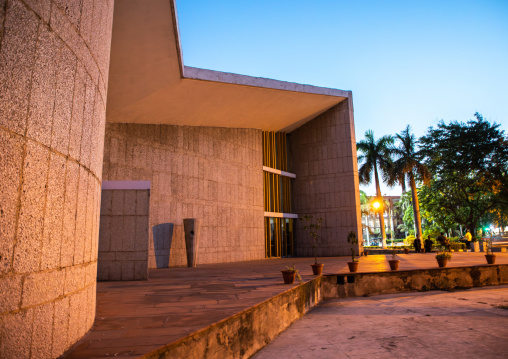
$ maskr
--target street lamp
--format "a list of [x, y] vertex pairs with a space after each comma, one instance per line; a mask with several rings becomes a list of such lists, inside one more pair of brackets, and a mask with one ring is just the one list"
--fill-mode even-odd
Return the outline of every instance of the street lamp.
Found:
[[374, 201], [372, 204], [372, 205], [376, 210], [380, 208], [381, 205], [379, 201]]

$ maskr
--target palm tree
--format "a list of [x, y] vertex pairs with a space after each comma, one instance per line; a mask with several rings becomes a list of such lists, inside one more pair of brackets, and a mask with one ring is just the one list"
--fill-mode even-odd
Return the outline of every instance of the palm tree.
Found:
[[401, 175], [404, 178], [408, 177], [412, 195], [412, 201], [414, 216], [416, 237], [422, 238], [421, 219], [416, 184], [416, 178], [421, 179], [425, 184], [430, 178], [430, 174], [426, 166], [420, 162], [421, 160], [421, 155], [416, 151], [417, 143], [413, 134], [411, 134], [411, 128], [409, 125], [401, 133], [396, 135], [396, 137], [399, 143], [399, 146], [392, 149], [392, 153], [397, 159], [393, 162], [392, 175], [388, 183], [392, 185], [400, 181]]
[[376, 189], [376, 198], [382, 206], [378, 210], [382, 239], [382, 247], [386, 249], [386, 235], [384, 221], [383, 199], [381, 193], [379, 179], [379, 171], [381, 172], [384, 182], [390, 179], [389, 175], [391, 172], [391, 151], [393, 140], [392, 136], [384, 136], [376, 141], [372, 129], [365, 132], [365, 139], [357, 143], [357, 151], [362, 152], [358, 157], [358, 162], [362, 163], [359, 169], [359, 179], [360, 183], [365, 184], [371, 183], [371, 177], [374, 173], [374, 177]]

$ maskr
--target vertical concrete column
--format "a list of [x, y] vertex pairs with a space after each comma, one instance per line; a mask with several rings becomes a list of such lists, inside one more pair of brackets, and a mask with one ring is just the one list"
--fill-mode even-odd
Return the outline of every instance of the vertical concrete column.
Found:
[[188, 267], [197, 267], [197, 260], [199, 245], [199, 220], [195, 218], [188, 218], [183, 220], [184, 222], [185, 240], [187, 255], [187, 263]]
[[113, 0], [0, 0], [0, 358], [56, 358], [82, 337], [93, 324], [95, 313], [95, 295], [98, 228], [106, 98], [113, 6]]
[[[347, 236], [349, 231], [354, 230], [360, 239], [362, 239], [358, 174], [352, 100], [351, 94], [348, 98], [291, 133], [289, 137], [291, 149], [293, 172], [297, 175], [294, 181], [293, 194], [294, 211], [301, 217], [308, 214], [317, 217], [325, 217], [321, 231], [321, 241], [318, 245], [318, 255], [347, 255], [351, 254]], [[303, 230], [302, 221], [297, 221], [295, 228], [295, 253], [300, 256], [312, 256], [312, 243], [309, 237]], [[360, 252], [360, 245], [355, 250]]]

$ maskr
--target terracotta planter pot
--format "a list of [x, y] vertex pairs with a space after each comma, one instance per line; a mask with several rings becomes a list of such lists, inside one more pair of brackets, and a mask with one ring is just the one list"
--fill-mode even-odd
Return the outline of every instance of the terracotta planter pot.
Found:
[[359, 262], [347, 262], [350, 272], [357, 272], [359, 264]]
[[389, 260], [388, 263], [389, 261], [390, 269], [393, 271], [398, 270], [399, 266], [399, 264], [400, 260]]
[[437, 259], [438, 265], [440, 267], [446, 267], [448, 261], [449, 260], [445, 258], [443, 259]]
[[312, 269], [314, 275], [321, 275], [324, 264], [313, 264], [311, 265]]
[[285, 285], [286, 284], [293, 284], [295, 279], [296, 273], [295, 271], [289, 270], [281, 270], [282, 273]]
[[495, 254], [489, 254], [485, 255], [488, 264], [495, 264], [496, 256]]
[[405, 248], [403, 249], [405, 254], [409, 254], [409, 249], [407, 248]]

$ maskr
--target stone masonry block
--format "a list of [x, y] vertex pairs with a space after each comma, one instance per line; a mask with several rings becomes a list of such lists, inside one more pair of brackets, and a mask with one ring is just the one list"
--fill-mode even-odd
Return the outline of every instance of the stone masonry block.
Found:
[[100, 220], [99, 239], [99, 253], [109, 251], [111, 247], [111, 229], [112, 218], [109, 216], [101, 216]]
[[136, 192], [138, 191], [132, 190], [128, 190], [124, 191], [124, 197], [123, 214], [126, 215], [135, 215], [136, 213]]
[[24, 283], [22, 302], [22, 308], [52, 300], [63, 294], [64, 284], [64, 271], [60, 270], [55, 270], [50, 272], [33, 273], [27, 276]]
[[61, 355], [67, 348], [70, 343], [68, 335], [69, 317], [69, 310], [70, 298], [66, 297], [62, 299], [54, 302], [54, 312], [53, 329], [52, 352], [52, 357], [57, 357]]
[[105, 281], [110, 280], [110, 263], [112, 262], [101, 260], [99, 255], [99, 257], [97, 271], [97, 280], [101, 281]]
[[92, 242], [96, 238], [92, 238], [92, 234], [94, 218], [95, 206], [94, 198], [95, 194], [94, 185], [96, 181], [95, 177], [88, 172], [88, 184], [86, 204], [86, 221], [84, 257], [84, 262], [90, 262], [92, 255]]
[[85, 244], [86, 240], [86, 203], [88, 187], [88, 172], [84, 168], [80, 166], [79, 169], [79, 181], [77, 195], [76, 227], [75, 245], [74, 260], [74, 264], [79, 264], [83, 263], [84, 259]]
[[25, 129], [31, 79], [33, 65], [35, 61], [35, 52], [37, 37], [37, 32], [39, 25], [39, 21], [36, 15], [25, 7], [21, 2], [16, 0], [7, 2], [7, 9], [5, 17], [4, 33], [0, 55], [0, 94], [0, 124], [13, 131], [19, 134], [23, 134]]
[[148, 279], [148, 265], [147, 261], [135, 261], [134, 278], [136, 280], [144, 280]]
[[66, 267], [72, 265], [74, 261], [75, 245], [75, 239], [77, 204], [77, 199], [79, 176], [79, 165], [68, 159], [65, 181], [66, 190], [65, 197], [62, 236], [61, 259], [61, 266]]
[[136, 192], [136, 214], [139, 215], [148, 215], [149, 213], [149, 207], [150, 191], [143, 190], [139, 190], [137, 191]]
[[51, 141], [52, 148], [67, 156], [69, 143], [69, 133], [71, 122], [74, 84], [75, 80], [76, 64], [76, 57], [68, 47], [61, 45], [60, 56], [57, 69], [55, 107], [53, 118], [53, 131]]
[[115, 191], [109, 190], [104, 190], [102, 191], [101, 202], [101, 208], [100, 215], [103, 216], [107, 216], [112, 214], [112, 200], [113, 192]]
[[34, 315], [34, 309], [29, 309], [13, 314], [8, 314], [3, 319], [3, 326], [1, 335], [0, 358], [29, 358], [30, 346], [26, 344], [31, 342], [32, 332], [32, 327]]
[[112, 215], [123, 215], [124, 209], [124, 201], [125, 191], [121, 190], [113, 190], [112, 193]]
[[90, 77], [86, 77], [86, 85], [85, 100], [83, 116], [83, 124], [82, 131], [81, 148], [80, 161], [85, 167], [90, 168], [91, 158], [92, 127], [94, 114], [95, 87], [94, 83]]
[[135, 250], [140, 251], [148, 251], [149, 233], [149, 216], [136, 216], [135, 221], [136, 221], [135, 228]]
[[54, 0], [54, 4], [58, 6], [60, 11], [64, 12], [68, 20], [79, 30], [80, 25], [81, 15], [81, 11], [83, 0]]
[[0, 170], [0, 238], [3, 238], [0, 242], [0, 273], [6, 273], [11, 267], [15, 229], [16, 219], [16, 209], [18, 202], [20, 179], [20, 174], [22, 163], [22, 149], [23, 143], [21, 139], [0, 129], [0, 143], [2, 143], [2, 150], [0, 153], [0, 162], [2, 166]]
[[74, 266], [65, 268], [65, 277], [64, 294], [67, 295], [70, 293], [75, 292], [83, 288], [85, 284], [86, 267], [82, 266]]
[[[115, 241], [121, 241], [122, 245], [121, 247], [123, 251], [134, 251], [136, 247], [136, 227], [135, 229], [136, 221], [136, 216], [124, 216], [123, 227], [122, 231], [115, 235]], [[147, 230], [147, 235], [145, 238], [149, 235]]]
[[125, 281], [129, 280], [133, 280], [135, 278], [134, 275], [134, 261], [122, 261], [121, 263], [122, 267], [121, 272], [122, 270], [122, 275], [121, 279]]
[[121, 262], [115, 261], [114, 262], [110, 262], [110, 271], [108, 280], [121, 280], [122, 276], [121, 272], [122, 268], [121, 266]]
[[42, 240], [42, 230], [43, 226], [47, 173], [48, 175], [49, 152], [44, 148], [38, 144], [28, 140], [27, 145], [27, 153], [23, 170], [23, 182], [21, 196], [21, 206], [19, 214], [18, 229], [18, 239], [14, 253], [14, 269], [18, 272], [32, 272], [39, 269]]
[[51, 359], [52, 357], [52, 333], [53, 327], [54, 305], [52, 302], [34, 309], [34, 319], [32, 339], [31, 354], [32, 358]]
[[80, 339], [80, 314], [81, 308], [80, 293], [76, 293], [69, 297], [70, 298], [69, 311], [68, 339], [70, 343], [73, 343]]
[[0, 297], [0, 313], [8, 311], [12, 311], [19, 308], [19, 304], [21, 299], [22, 287], [22, 276], [4, 276], [0, 281], [0, 293], [3, 293]]
[[75, 78], [73, 106], [69, 137], [69, 156], [79, 161], [80, 157], [82, 138], [83, 116], [86, 87], [85, 84], [86, 75], [84, 67], [78, 61]]
[[62, 232], [64, 209], [65, 177], [66, 163], [66, 159], [59, 155], [52, 153], [50, 156], [50, 163], [47, 194], [46, 201], [46, 207], [44, 219], [43, 242], [41, 260], [41, 269], [49, 269], [58, 267], [60, 264], [60, 254], [62, 239]]
[[48, 146], [51, 144], [52, 119], [55, 100], [56, 77], [57, 63], [58, 57], [54, 55], [59, 53], [60, 42], [47, 26], [41, 24], [36, 56], [37, 58], [32, 83], [32, 87], [30, 99], [27, 136]]

